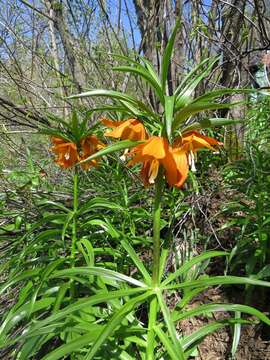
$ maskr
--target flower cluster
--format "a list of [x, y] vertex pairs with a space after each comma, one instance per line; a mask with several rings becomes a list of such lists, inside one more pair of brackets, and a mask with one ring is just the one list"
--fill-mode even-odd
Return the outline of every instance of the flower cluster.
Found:
[[[141, 174], [142, 179], [145, 186], [153, 184], [159, 172], [161, 166], [164, 170], [164, 174], [169, 185], [181, 188], [185, 182], [188, 175], [189, 167], [194, 168], [194, 161], [197, 151], [202, 148], [207, 148], [211, 150], [216, 150], [212, 147], [223, 144], [196, 131], [185, 132], [180, 136], [176, 137], [173, 143], [169, 144], [167, 138], [156, 136], [149, 136], [143, 124], [138, 119], [129, 119], [122, 121], [114, 121], [107, 119], [101, 119], [102, 124], [112, 129], [111, 131], [106, 131], [104, 135], [110, 137], [123, 140], [139, 141], [140, 143], [129, 151], [124, 152], [130, 157], [128, 165], [132, 166], [138, 163], [142, 163]], [[82, 138], [78, 144], [71, 142], [59, 137], [52, 137], [53, 146], [51, 150], [56, 154], [56, 163], [64, 168], [69, 168], [86, 159], [106, 146], [94, 135], [90, 135]], [[80, 164], [84, 170], [97, 165], [97, 159], [93, 159]]]
[[128, 164], [131, 166], [138, 163], [142, 163], [141, 176], [145, 186], [153, 184], [158, 174], [161, 165], [164, 170], [166, 179], [169, 185], [181, 188], [186, 180], [190, 166], [194, 167], [194, 158], [198, 149], [203, 148], [214, 150], [213, 146], [223, 144], [214, 139], [203, 135], [195, 131], [190, 131], [185, 133], [181, 136], [177, 137], [171, 145], [165, 137], [149, 136], [148, 135], [142, 123], [138, 120], [134, 119], [119, 122], [115, 122], [103, 118], [102, 123], [115, 130], [105, 132], [105, 136], [108, 136], [125, 140], [125, 139], [141, 141], [143, 142], [136, 146], [128, 153], [132, 157]]
[[[75, 165], [81, 161], [87, 159], [88, 157], [104, 147], [104, 146], [95, 135], [90, 135], [81, 139], [79, 145], [72, 142], [69, 142], [62, 138], [58, 137], [52, 137], [52, 142], [54, 146], [50, 149], [56, 156], [55, 162], [60, 166], [64, 168], [69, 168]], [[84, 170], [88, 169], [92, 166], [96, 166], [98, 160], [94, 159], [81, 164], [81, 166]]]

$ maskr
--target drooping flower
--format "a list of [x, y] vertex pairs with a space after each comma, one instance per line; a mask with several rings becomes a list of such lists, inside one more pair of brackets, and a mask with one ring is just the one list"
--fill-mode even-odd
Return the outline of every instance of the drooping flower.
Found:
[[[57, 156], [55, 162], [60, 166], [64, 168], [69, 168], [75, 165], [81, 161], [85, 159], [99, 150], [105, 146], [98, 140], [98, 138], [94, 135], [89, 135], [88, 137], [82, 138], [78, 146], [75, 143], [66, 141], [65, 139], [58, 137], [52, 137], [51, 139], [54, 146], [50, 150]], [[84, 169], [88, 169], [92, 166], [96, 166], [97, 162], [97, 159], [88, 162], [82, 163], [81, 166]]]
[[105, 132], [105, 136], [116, 138], [123, 140], [127, 140], [127, 139], [135, 141], [146, 140], [148, 137], [147, 133], [144, 126], [139, 120], [135, 119], [130, 119], [122, 121], [114, 121], [107, 119], [102, 119], [102, 123], [106, 126], [115, 130]]
[[[81, 143], [82, 153], [81, 160], [83, 160], [87, 158], [98, 151], [104, 148], [104, 144], [101, 142], [99, 140], [95, 135], [89, 135], [81, 140], [80, 145]], [[82, 168], [84, 169], [88, 169], [92, 166], [96, 166], [98, 161], [98, 157], [97, 159], [91, 160], [81, 164]]]
[[162, 165], [165, 171], [165, 176], [168, 183], [171, 186], [181, 187], [186, 179], [188, 171], [187, 157], [184, 151], [178, 148], [171, 148], [167, 139], [162, 137], [152, 136], [145, 142], [136, 146], [130, 151], [130, 155], [135, 155], [127, 164], [131, 166], [142, 161], [143, 165], [141, 171], [141, 175], [145, 186], [150, 185], [154, 183], [159, 171], [159, 167]]
[[78, 153], [76, 144], [67, 141], [61, 138], [57, 137], [52, 137], [52, 141], [54, 145], [51, 149], [52, 152], [56, 154], [57, 157], [55, 161], [58, 165], [64, 168], [69, 168], [73, 166], [80, 161], [80, 158]]
[[208, 137], [196, 131], [189, 131], [191, 132], [184, 133], [182, 137], [177, 137], [173, 143], [173, 147], [179, 147], [185, 151], [188, 157], [188, 161], [190, 166], [193, 171], [196, 171], [195, 165], [196, 155], [197, 151], [202, 148], [207, 148], [215, 152], [215, 148], [213, 146], [219, 145], [223, 145], [223, 143], [218, 141], [214, 138]]
[[138, 145], [131, 150], [129, 154], [134, 157], [129, 161], [128, 165], [133, 165], [137, 163], [143, 163], [141, 171], [141, 176], [145, 186], [153, 184], [158, 174], [159, 167], [163, 165], [166, 179], [169, 185], [181, 188], [187, 179], [189, 168], [189, 164], [194, 170], [194, 154], [201, 148], [206, 148], [214, 150], [213, 146], [223, 144], [212, 138], [207, 137], [197, 132], [193, 131], [185, 134], [181, 137], [176, 138], [171, 147], [166, 138], [154, 136], [150, 138], [143, 143]]
[[216, 145], [220, 145], [224, 144], [220, 142], [213, 138], [209, 137], [208, 137], [196, 131], [189, 131], [191, 132], [184, 133], [182, 137], [177, 137], [174, 142], [174, 146], [181, 146], [186, 152], [191, 151], [194, 153], [199, 149], [202, 148], [207, 148], [214, 151], [216, 150], [212, 147]]

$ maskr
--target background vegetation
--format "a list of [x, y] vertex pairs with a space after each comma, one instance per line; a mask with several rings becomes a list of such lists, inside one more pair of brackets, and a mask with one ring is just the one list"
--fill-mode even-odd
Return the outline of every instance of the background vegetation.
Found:
[[[268, 0], [212, 1], [151, 0], [71, 1], [46, 0], [42, 1], [1, 0], [0, 29], [0, 137], [0, 173], [1, 177], [0, 192], [0, 260], [2, 289], [1, 302], [2, 325], [0, 341], [2, 359], [53, 359], [57, 358], [86, 359], [88, 348], [83, 345], [67, 355], [52, 352], [91, 330], [97, 334], [109, 318], [120, 309], [130, 296], [123, 284], [119, 286], [116, 280], [90, 274], [59, 281], [51, 276], [55, 270], [69, 268], [72, 264], [69, 254], [73, 231], [69, 214], [73, 206], [72, 177], [70, 171], [62, 171], [53, 161], [49, 137], [39, 132], [40, 127], [59, 128], [59, 119], [69, 119], [74, 109], [101, 138], [103, 133], [98, 120], [102, 115], [121, 119], [122, 114], [98, 110], [102, 103], [112, 104], [109, 99], [91, 97], [70, 100], [68, 96], [97, 88], [126, 92], [142, 100], [156, 113], [162, 108], [155, 93], [140, 77], [113, 70], [117, 66], [126, 65], [125, 55], [137, 60], [139, 53], [151, 61], [159, 75], [166, 45], [177, 19], [181, 21], [168, 73], [168, 91], [170, 96], [188, 72], [206, 58], [219, 57], [211, 72], [202, 78], [195, 88], [196, 97], [212, 90], [255, 88], [252, 94], [235, 93], [221, 98], [221, 103], [240, 101], [238, 106], [208, 112], [207, 117], [240, 119], [245, 121], [226, 128], [211, 129], [208, 134], [224, 142], [224, 146], [218, 153], [202, 152], [198, 154], [197, 172], [189, 175], [188, 182], [182, 190], [166, 191], [161, 228], [162, 246], [169, 251], [164, 273], [169, 274], [207, 250], [231, 252], [227, 263], [223, 257], [198, 264], [182, 274], [179, 280], [188, 281], [224, 274], [247, 277], [252, 280], [269, 280], [269, 231], [270, 223], [269, 188], [270, 182], [269, 133], [270, 4]], [[78, 243], [75, 265], [82, 267], [95, 265], [140, 279], [131, 256], [127, 256], [125, 243], [127, 239], [148, 269], [151, 263], [153, 188], [144, 189], [139, 178], [139, 172], [131, 170], [120, 158], [121, 154], [106, 156], [99, 167], [80, 173], [80, 212], [77, 217]], [[254, 313], [243, 315], [239, 309], [233, 314], [243, 322], [221, 324], [229, 317], [231, 306], [214, 315], [212, 310], [204, 311], [192, 319], [177, 320], [176, 327], [179, 336], [189, 336], [201, 326], [211, 325], [213, 319], [219, 323], [217, 335], [210, 335], [199, 347], [194, 339], [188, 357], [199, 359], [270, 359], [269, 326], [255, 324]], [[213, 299], [217, 303], [239, 303], [252, 306], [268, 315], [268, 290], [247, 284], [208, 289], [203, 285], [201, 295], [185, 293], [176, 290], [166, 296], [166, 304], [170, 310], [184, 309], [188, 311], [196, 305], [207, 304]], [[146, 340], [139, 333], [147, 320], [147, 308], [141, 304], [117, 329], [115, 337], [109, 337], [94, 359], [141, 359]], [[113, 288], [123, 292], [123, 296], [73, 313], [47, 324], [45, 319], [74, 304], [71, 298], [81, 301], [88, 296], [110, 293]], [[38, 333], [22, 343], [25, 330]], [[169, 359], [160, 344], [158, 358]], [[69, 293], [70, 282], [79, 282], [73, 293]], [[206, 114], [195, 115], [196, 122], [203, 120]], [[135, 330], [128, 335], [125, 330], [131, 324]], [[207, 331], [197, 339], [204, 338]]]

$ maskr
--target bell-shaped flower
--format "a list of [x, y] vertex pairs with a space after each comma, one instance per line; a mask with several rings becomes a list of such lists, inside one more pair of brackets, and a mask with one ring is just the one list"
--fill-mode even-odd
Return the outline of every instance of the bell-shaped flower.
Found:
[[172, 148], [170, 147], [167, 139], [162, 137], [152, 136], [145, 142], [136, 146], [130, 151], [130, 155], [134, 156], [127, 164], [131, 166], [137, 163], [143, 163], [141, 171], [141, 176], [145, 186], [153, 184], [158, 174], [161, 165], [165, 171], [165, 176], [168, 183], [171, 186], [181, 187], [185, 181], [188, 173], [188, 166], [186, 154], [185, 152], [178, 148]]
[[144, 126], [139, 120], [135, 119], [130, 119], [122, 121], [114, 121], [107, 119], [101, 119], [102, 123], [106, 126], [113, 129], [112, 131], [107, 131], [104, 135], [106, 136], [115, 138], [123, 140], [127, 140], [127, 139], [135, 141], [146, 140], [148, 137]]
[[[99, 140], [95, 135], [89, 135], [81, 140], [80, 144], [81, 144], [82, 153], [81, 160], [83, 160], [87, 159], [87, 158], [103, 148], [104, 148], [105, 145], [101, 142]], [[86, 170], [87, 169], [88, 169], [92, 166], [96, 166], [98, 161], [98, 158], [85, 162], [86, 163], [81, 163], [82, 168]]]
[[50, 150], [57, 156], [55, 162], [60, 166], [64, 168], [69, 168], [73, 166], [78, 162], [80, 161], [79, 155], [78, 153], [76, 144], [67, 141], [61, 138], [57, 137], [52, 137], [52, 142], [54, 146]]
[[[95, 135], [89, 135], [81, 139], [78, 145], [74, 143], [59, 137], [52, 137], [51, 140], [54, 146], [50, 149], [56, 156], [55, 162], [63, 168], [70, 168], [72, 167], [81, 161], [87, 159], [88, 157], [104, 147], [104, 146], [98, 139]], [[88, 169], [92, 166], [96, 166], [97, 162], [97, 159], [80, 164], [83, 169]]]

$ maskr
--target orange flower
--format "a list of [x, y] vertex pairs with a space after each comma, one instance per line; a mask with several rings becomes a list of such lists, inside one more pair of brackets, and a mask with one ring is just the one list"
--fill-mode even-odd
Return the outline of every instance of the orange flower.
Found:
[[223, 144], [214, 139], [203, 135], [197, 132], [193, 131], [185, 134], [183, 136], [176, 139], [172, 146], [170, 146], [166, 138], [155, 136], [151, 137], [142, 144], [139, 144], [130, 151], [130, 155], [135, 156], [129, 161], [128, 165], [133, 165], [142, 162], [143, 164], [141, 171], [141, 175], [145, 186], [153, 184], [158, 174], [159, 167], [163, 165], [166, 179], [169, 185], [181, 188], [186, 180], [190, 164], [194, 170], [194, 154], [199, 149], [204, 147], [215, 150], [211, 145], [220, 145]]
[[143, 165], [141, 171], [141, 175], [145, 186], [153, 184], [158, 174], [160, 164], [165, 168], [165, 176], [170, 186], [181, 187], [186, 179], [188, 171], [187, 157], [184, 151], [177, 148], [173, 149], [170, 147], [167, 138], [154, 136], [149, 138], [146, 142], [135, 147], [130, 151], [130, 155], [134, 155], [133, 159], [130, 160], [128, 165], [133, 165], [142, 161]]
[[[98, 138], [94, 135], [89, 135], [81, 140], [80, 143], [81, 153], [78, 149], [77, 145], [73, 142], [69, 142], [59, 137], [52, 137], [52, 142], [54, 146], [50, 150], [57, 155], [56, 161], [57, 164], [64, 168], [69, 168], [75, 165], [80, 161], [85, 159], [99, 150], [105, 146], [98, 140]], [[83, 169], [88, 169], [92, 166], [96, 166], [98, 160], [92, 160], [81, 165]]]
[[130, 119], [122, 121], [114, 121], [107, 119], [102, 119], [102, 123], [106, 126], [114, 129], [115, 130], [105, 132], [105, 136], [113, 137], [114, 138], [118, 138], [122, 140], [126, 140], [127, 139], [136, 141], [145, 140], [148, 138], [146, 131], [143, 124], [138, 120], [136, 119]]
[[205, 148], [207, 148], [213, 151], [215, 151], [215, 147], [214, 149], [213, 146], [218, 145], [222, 145], [224, 144], [220, 142], [213, 138], [203, 135], [198, 132], [194, 131], [191, 131], [186, 133], [181, 137], [176, 138], [173, 144], [173, 147], [179, 147], [186, 152], [190, 166], [193, 171], [196, 171], [195, 164], [196, 153], [198, 149]]
[[[104, 148], [104, 146], [95, 135], [90, 135], [81, 140], [81, 146], [83, 154], [82, 153], [81, 160], [83, 160], [95, 153], [103, 148]], [[96, 166], [97, 164], [98, 159], [94, 159], [82, 164], [81, 165], [83, 169], [88, 169], [92, 166]]]
[[191, 131], [186, 133], [181, 137], [176, 138], [174, 142], [174, 146], [180, 146], [187, 152], [192, 151], [194, 154], [198, 149], [202, 148], [206, 148], [205, 147], [211, 150], [216, 150], [211, 146], [214, 145], [220, 145], [224, 144], [220, 142], [213, 138], [205, 136], [195, 131]]
[[52, 141], [54, 145], [51, 149], [51, 151], [55, 153], [57, 156], [56, 160], [55, 160], [57, 164], [64, 168], [68, 168], [71, 167], [80, 161], [79, 154], [78, 156], [77, 148], [76, 144], [67, 141], [61, 138], [56, 137], [52, 137]]

